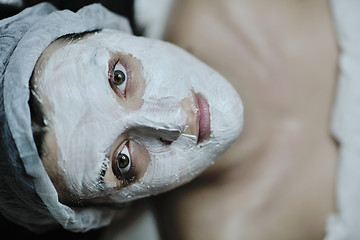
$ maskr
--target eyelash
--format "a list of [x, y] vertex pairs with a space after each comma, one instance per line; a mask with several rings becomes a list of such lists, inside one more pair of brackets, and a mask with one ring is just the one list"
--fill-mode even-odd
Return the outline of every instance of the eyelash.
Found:
[[[130, 72], [128, 66], [126, 63], [124, 64], [118, 59], [114, 60], [112, 60], [109, 64], [108, 80], [111, 87], [115, 93], [119, 94], [123, 97], [126, 98], [126, 95], [130, 79], [131, 79], [131, 70]], [[114, 82], [114, 78], [115, 68], [117, 64], [120, 64], [121, 66], [124, 70], [125, 78], [125, 83], [124, 90], [122, 91], [116, 86]]]
[[[128, 141], [124, 144], [120, 145], [118, 149], [116, 150], [114, 155], [112, 158], [112, 170], [114, 174], [118, 179], [122, 181], [125, 186], [129, 184], [133, 181], [135, 180], [136, 176], [134, 159], [131, 155], [130, 151], [129, 147], [130, 149], [129, 141]], [[121, 171], [118, 167], [118, 156], [121, 154], [123, 154], [125, 148], [127, 148], [130, 162], [129, 170], [125, 174], [121, 172]]]

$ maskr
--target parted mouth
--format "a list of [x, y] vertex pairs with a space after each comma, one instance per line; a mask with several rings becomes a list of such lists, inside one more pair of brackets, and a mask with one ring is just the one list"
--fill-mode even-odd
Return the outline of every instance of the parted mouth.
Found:
[[197, 145], [210, 137], [211, 128], [211, 124], [210, 109], [209, 104], [206, 98], [200, 93], [195, 94], [199, 111], [198, 112], [197, 122], [198, 126], [198, 136]]

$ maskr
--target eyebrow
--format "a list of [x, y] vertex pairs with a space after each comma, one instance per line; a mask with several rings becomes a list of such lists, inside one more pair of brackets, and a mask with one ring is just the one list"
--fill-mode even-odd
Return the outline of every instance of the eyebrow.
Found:
[[79, 33], [73, 33], [67, 34], [62, 36], [55, 40], [59, 40], [60, 39], [68, 43], [76, 43], [88, 36], [89, 36], [97, 32], [99, 32], [102, 30], [100, 29], [94, 29], [96, 30], [92, 30]]
[[68, 206], [80, 208], [94, 208], [103, 209], [116, 210], [120, 211], [123, 210], [127, 210], [131, 209], [134, 205], [133, 206], [133, 202], [121, 202], [123, 203], [115, 202], [94, 202], [90, 199], [88, 199], [88, 200], [76, 202], [77, 203], [68, 204]]

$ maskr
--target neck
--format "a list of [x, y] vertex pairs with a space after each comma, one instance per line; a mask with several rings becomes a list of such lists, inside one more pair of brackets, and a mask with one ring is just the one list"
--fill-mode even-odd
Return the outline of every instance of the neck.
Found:
[[[210, 1], [216, 5], [213, 10], [210, 4], [200, 5], [203, 1], [186, 1], [189, 5], [197, 2], [196, 6], [178, 8], [179, 14], [169, 34], [169, 39], [180, 46], [192, 50], [195, 55], [215, 68], [229, 80], [241, 95], [245, 109], [244, 129], [239, 138], [215, 164], [197, 179], [188, 185], [166, 195], [166, 204], [160, 199], [160, 216], [166, 216], [165, 227], [174, 227], [177, 235], [182, 239], [223, 239], [227, 238], [236, 239], [322, 239], [325, 233], [325, 224], [329, 215], [334, 211], [334, 192], [337, 151], [337, 146], [330, 134], [329, 125], [336, 85], [337, 48], [327, 1], [267, 1], [265, 6], [263, 1]], [[213, 27], [202, 26], [206, 17]], [[201, 34], [192, 28], [201, 29]]]
[[[225, 239], [228, 234], [234, 239], [271, 239], [294, 239], [294, 235], [301, 239], [320, 239], [324, 238], [326, 220], [334, 210], [334, 185], [336, 162], [336, 151], [332, 141], [309, 148], [310, 143], [306, 143], [289, 134], [278, 134], [270, 144], [258, 147], [256, 152], [243, 152], [244, 158], [238, 158], [236, 153], [241, 142], [241, 138], [210, 169], [193, 182], [159, 200], [160, 218], [166, 215], [167, 227], [172, 226], [171, 231], [186, 239], [208, 239], [211, 235], [216, 239]], [[201, 231], [202, 236], [195, 235]], [[294, 144], [300, 147], [293, 148]], [[170, 218], [168, 213], [172, 213]]]

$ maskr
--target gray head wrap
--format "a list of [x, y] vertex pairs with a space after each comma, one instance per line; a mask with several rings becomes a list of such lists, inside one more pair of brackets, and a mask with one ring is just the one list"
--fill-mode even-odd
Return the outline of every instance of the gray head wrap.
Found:
[[75, 13], [67, 10], [58, 12], [51, 4], [43, 3], [27, 9], [17, 15], [0, 21], [0, 155], [0, 212], [9, 219], [32, 230], [45, 229], [52, 225], [60, 223], [64, 228], [74, 231], [85, 231], [106, 225], [112, 220], [113, 211], [88, 208], [71, 208], [59, 202], [57, 193], [43, 166], [35, 145], [32, 133], [30, 112], [28, 104], [29, 94], [29, 80], [37, 60], [46, 47], [57, 38], [70, 33], [79, 33], [99, 29], [109, 28], [128, 32], [132, 32], [126, 19], [109, 11], [98, 4], [90, 5], [81, 9]]

